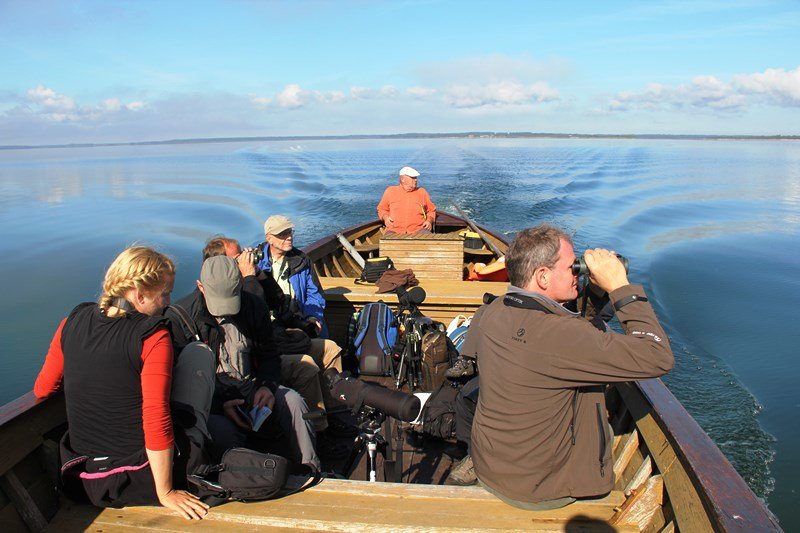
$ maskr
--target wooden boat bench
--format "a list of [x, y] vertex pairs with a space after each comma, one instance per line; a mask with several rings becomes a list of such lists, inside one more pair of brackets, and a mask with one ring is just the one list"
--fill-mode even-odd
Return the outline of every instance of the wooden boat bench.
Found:
[[[483, 303], [483, 296], [487, 292], [497, 295], [505, 294], [508, 284], [501, 282], [484, 282], [453, 280], [420, 280], [420, 285], [426, 292], [426, 299], [419, 309], [424, 315], [446, 324], [459, 313], [470, 317]], [[354, 278], [332, 277], [321, 277], [319, 280], [326, 303], [325, 318], [334, 340], [343, 347], [346, 342], [347, 323], [354, 312], [360, 309], [365, 303], [383, 301], [395, 309], [398, 302], [397, 297], [394, 293], [376, 294], [376, 285], [356, 283]]]
[[389, 256], [398, 270], [412, 269], [419, 280], [462, 280], [464, 276], [464, 238], [457, 234], [402, 235], [398, 234], [389, 234], [380, 238], [380, 256]]
[[[599, 530], [608, 531], [608, 522], [625, 499], [621, 491], [614, 491], [603, 499], [576, 503], [561, 509], [543, 512], [524, 511], [507, 505], [480, 487], [454, 487], [326, 479], [314, 488], [277, 500], [244, 504], [235, 501], [213, 509], [207, 518], [200, 522], [188, 522], [162, 507], [139, 507], [103, 510], [84, 505], [65, 507], [57, 514], [50, 526], [53, 531], [91, 530], [96, 531], [140, 529], [226, 531], [251, 531], [256, 528], [338, 531], [463, 531], [541, 530], [562, 531], [568, 527], [586, 531]], [[640, 531], [634, 526], [617, 526], [617, 531]]]

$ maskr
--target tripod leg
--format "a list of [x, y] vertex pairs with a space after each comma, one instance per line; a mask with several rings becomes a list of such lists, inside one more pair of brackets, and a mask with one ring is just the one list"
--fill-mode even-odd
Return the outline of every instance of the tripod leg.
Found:
[[377, 443], [374, 439], [367, 441], [368, 465], [368, 473], [367, 480], [371, 482], [377, 482], [376, 461], [376, 454], [378, 447]]
[[398, 366], [396, 384], [396, 388], [399, 389], [402, 381], [403, 373], [403, 367], [405, 359], [405, 349], [404, 349], [399, 362]]
[[352, 473], [352, 469], [359, 455], [363, 451], [364, 445], [364, 434], [359, 434], [354, 440], [353, 445], [347, 460], [342, 470], [342, 475], [349, 479], [349, 478]]
[[[384, 459], [383, 467], [384, 469], [384, 480], [390, 482], [402, 482], [403, 458], [402, 435], [399, 429], [398, 423], [392, 423], [388, 417], [384, 424], [383, 430], [389, 438], [384, 441], [385, 446], [381, 448]], [[395, 427], [396, 437], [392, 432], [393, 424]]]

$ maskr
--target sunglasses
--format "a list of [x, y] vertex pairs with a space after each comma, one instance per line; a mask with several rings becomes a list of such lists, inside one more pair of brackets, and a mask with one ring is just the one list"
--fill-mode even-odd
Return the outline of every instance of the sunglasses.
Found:
[[290, 229], [282, 232], [278, 234], [273, 234], [273, 236], [279, 239], [285, 240], [286, 239], [293, 235], [293, 231], [294, 230]]

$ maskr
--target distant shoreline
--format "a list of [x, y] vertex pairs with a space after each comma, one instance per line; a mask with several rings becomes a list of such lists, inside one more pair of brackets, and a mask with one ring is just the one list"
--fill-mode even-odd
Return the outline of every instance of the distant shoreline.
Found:
[[784, 140], [795, 141], [800, 140], [800, 135], [772, 135], [768, 136], [748, 135], [686, 135], [664, 134], [570, 134], [519, 132], [466, 132], [462, 133], [414, 133], [392, 134], [348, 135], [271, 136], [201, 138], [102, 143], [80, 143], [37, 145], [0, 145], [0, 150], [107, 147], [215, 143], [299, 141], [350, 140], [392, 140], [421, 139], [523, 139], [527, 138], [538, 139], [602, 139], [689, 140], [711, 141], [718, 140]]

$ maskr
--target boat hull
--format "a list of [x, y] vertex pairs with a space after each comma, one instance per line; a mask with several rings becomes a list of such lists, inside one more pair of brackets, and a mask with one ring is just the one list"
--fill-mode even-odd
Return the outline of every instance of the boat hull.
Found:
[[[318, 487], [279, 500], [249, 504], [232, 503], [213, 509], [203, 526], [228, 531], [250, 531], [255, 525], [280, 529], [324, 529], [334, 531], [400, 531], [569, 530], [574, 527], [584, 530], [655, 531], [780, 531], [778, 523], [721, 452], [659, 379], [610, 385], [607, 389], [609, 419], [614, 431], [613, 451], [616, 486], [607, 497], [589, 502], [580, 502], [555, 511], [529, 512], [509, 507], [478, 487], [450, 487], [404, 483], [366, 483], [362, 481], [325, 479]], [[67, 425], [63, 394], [38, 401], [31, 392], [0, 408], [0, 519], [5, 531], [54, 529], [59, 530], [154, 528], [181, 530], [194, 526], [160, 507], [104, 510], [69, 502], [54, 491], [58, 465], [57, 442]], [[355, 283], [360, 269], [334, 233], [306, 247], [327, 301], [326, 317], [335, 339], [344, 345], [349, 317], [365, 303], [382, 299], [394, 305], [396, 296], [375, 294], [375, 286]], [[503, 294], [506, 283], [451, 280], [421, 280], [428, 296], [421, 307], [422, 313], [444, 323], [457, 314], [471, 315], [483, 302], [483, 293]], [[364, 258], [380, 254], [381, 224], [376, 220], [350, 227], [340, 232]], [[464, 252], [465, 274], [473, 264], [497, 261], [498, 255], [492, 251]], [[444, 213], [437, 220], [437, 228], [452, 232], [467, 226], [466, 220]], [[421, 455], [412, 446], [404, 456], [406, 480], [421, 467]], [[501, 236], [481, 228], [503, 254], [509, 245]]]

